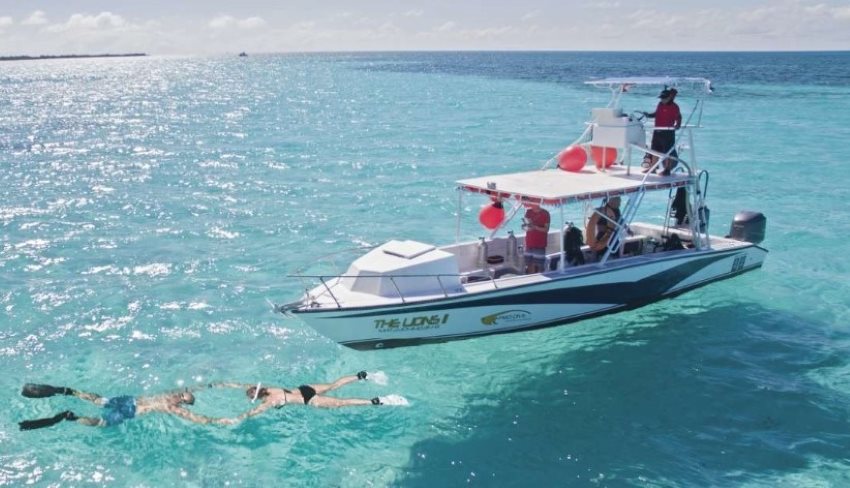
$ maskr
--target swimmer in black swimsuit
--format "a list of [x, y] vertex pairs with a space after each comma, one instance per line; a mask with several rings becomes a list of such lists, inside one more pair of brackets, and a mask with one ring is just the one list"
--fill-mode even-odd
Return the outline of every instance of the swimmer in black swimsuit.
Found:
[[351, 406], [382, 405], [380, 397], [369, 399], [349, 398], [345, 399], [326, 396], [324, 394], [350, 383], [367, 378], [367, 371], [362, 371], [354, 375], [345, 376], [329, 384], [316, 384], [302, 385], [295, 389], [289, 389], [278, 387], [264, 386], [260, 383], [254, 385], [231, 383], [212, 383], [209, 387], [230, 388], [245, 388], [247, 397], [253, 402], [260, 401], [259, 405], [235, 418], [227, 419], [221, 419], [221, 423], [236, 424], [245, 419], [262, 413], [271, 408], [281, 408], [289, 403], [302, 404], [323, 408], [333, 408]]

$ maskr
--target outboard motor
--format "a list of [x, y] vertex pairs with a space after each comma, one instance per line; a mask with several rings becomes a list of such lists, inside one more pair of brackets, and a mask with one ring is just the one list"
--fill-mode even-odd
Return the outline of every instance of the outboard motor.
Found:
[[761, 243], [765, 239], [766, 225], [766, 218], [761, 212], [747, 211], [740, 211], [734, 216], [728, 237], [736, 240], [749, 242], [755, 244]]

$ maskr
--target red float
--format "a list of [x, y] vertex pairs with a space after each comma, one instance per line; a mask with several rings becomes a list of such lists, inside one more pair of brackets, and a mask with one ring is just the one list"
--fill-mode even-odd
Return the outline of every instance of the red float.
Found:
[[602, 169], [604, 163], [605, 168], [611, 167], [615, 162], [617, 158], [617, 149], [612, 147], [591, 146], [591, 153], [593, 161], [598, 169]]
[[493, 230], [499, 227], [505, 219], [505, 211], [501, 202], [502, 201], [496, 201], [488, 205], [482, 207], [479, 214], [479, 220], [482, 225], [489, 230]]
[[582, 170], [587, 161], [587, 151], [581, 146], [571, 145], [558, 154], [558, 167], [565, 171], [577, 172]]

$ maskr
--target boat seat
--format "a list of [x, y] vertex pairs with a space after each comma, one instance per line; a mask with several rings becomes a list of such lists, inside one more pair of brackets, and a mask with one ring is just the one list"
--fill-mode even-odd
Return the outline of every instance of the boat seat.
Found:
[[472, 274], [465, 277], [463, 277], [461, 281], [464, 283], [475, 283], [484, 281], [488, 281], [492, 278], [484, 274]]
[[[557, 270], [560, 262], [560, 252], [546, 254], [546, 259], [544, 263], [544, 269], [551, 271]], [[582, 253], [586, 264], [594, 261], [594, 253], [590, 250], [588, 246], [582, 246]], [[565, 257], [565, 267], [575, 267], [575, 265], [571, 264]]]

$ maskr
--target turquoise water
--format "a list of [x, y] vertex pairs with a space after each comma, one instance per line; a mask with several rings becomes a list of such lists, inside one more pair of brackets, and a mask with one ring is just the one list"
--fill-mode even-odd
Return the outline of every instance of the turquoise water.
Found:
[[[294, 486], [624, 486], [845, 486], [850, 483], [850, 259], [847, 161], [850, 136], [850, 53], [770, 54], [411, 53], [384, 54], [253, 56], [246, 58], [162, 58], [17, 62], [0, 64], [0, 400], [0, 485], [256, 486], [264, 483]], [[706, 107], [698, 144], [700, 163], [712, 173], [709, 196], [713, 232], [723, 234], [738, 209], [758, 209], [768, 216], [768, 259], [764, 269], [638, 310], [546, 330], [419, 347], [365, 353], [342, 348], [295, 320], [271, 313], [269, 303], [296, 299], [303, 285], [284, 276], [326, 253], [403, 237], [442, 244], [454, 240], [455, 179], [537, 167], [578, 135], [590, 108], [607, 101], [606, 93], [581, 85], [590, 76], [666, 74], [710, 77], [717, 89]], [[67, 424], [31, 432], [18, 432], [17, 422], [72, 408], [81, 415], [97, 411], [65, 398], [30, 400], [18, 395], [24, 381], [60, 384], [109, 395], [145, 395], [212, 379], [295, 385], [330, 380], [362, 369], [386, 372], [390, 384], [357, 383], [338, 391], [337, 396], [404, 395], [409, 408], [284, 409], [234, 427], [205, 427], [162, 415], [149, 415], [108, 430]], [[209, 415], [234, 415], [250, 405], [238, 392], [201, 392], [194, 410]], [[465, 238], [475, 238], [477, 202], [467, 198]], [[650, 110], [656, 101], [650, 94], [626, 101], [627, 109]]]

